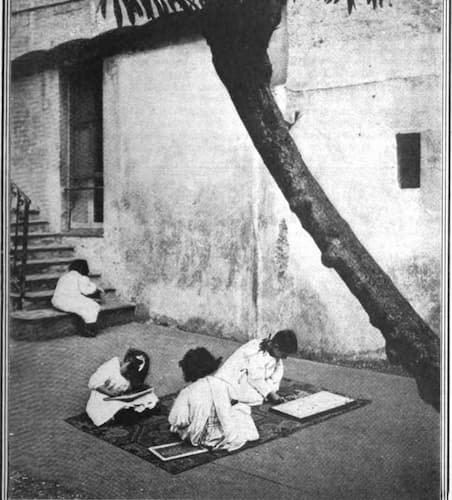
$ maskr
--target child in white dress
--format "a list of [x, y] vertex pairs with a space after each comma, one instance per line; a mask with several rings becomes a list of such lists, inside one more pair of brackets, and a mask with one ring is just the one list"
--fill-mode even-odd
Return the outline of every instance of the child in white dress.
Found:
[[[157, 409], [159, 400], [152, 389], [144, 383], [149, 371], [150, 362], [149, 357], [145, 352], [135, 349], [128, 349], [122, 361], [116, 356], [100, 366], [90, 378], [88, 386], [91, 391], [86, 408], [86, 412], [95, 425], [99, 426], [113, 420], [119, 423], [127, 425], [135, 423], [139, 418], [150, 414], [150, 410]], [[142, 393], [144, 394], [133, 399], [133, 394]]]
[[282, 360], [290, 354], [294, 354], [298, 348], [296, 334], [291, 330], [280, 330], [272, 338], [262, 339], [254, 339], [243, 345], [232, 354], [217, 371], [216, 376], [228, 384], [233, 399], [251, 406], [262, 404], [266, 400], [275, 403], [281, 402], [282, 398], [277, 394], [283, 375], [284, 369]]
[[69, 271], [60, 277], [57, 283], [51, 302], [54, 307], [60, 310], [67, 312], [74, 313], [81, 317], [84, 323], [84, 327], [80, 333], [83, 336], [95, 336], [97, 332], [97, 320], [100, 309], [100, 305], [94, 298], [101, 300], [103, 295], [104, 291], [89, 279], [89, 268], [86, 260], [78, 259], [72, 262], [69, 267]]
[[251, 415], [250, 409], [247, 405], [232, 404], [227, 384], [217, 378], [214, 373], [222, 358], [216, 360], [204, 347], [188, 351], [180, 363], [186, 381], [194, 382], [179, 392], [168, 418], [172, 432], [177, 433], [181, 439], [189, 441], [192, 445], [197, 446], [232, 451], [240, 448], [248, 441], [257, 440], [259, 435]]

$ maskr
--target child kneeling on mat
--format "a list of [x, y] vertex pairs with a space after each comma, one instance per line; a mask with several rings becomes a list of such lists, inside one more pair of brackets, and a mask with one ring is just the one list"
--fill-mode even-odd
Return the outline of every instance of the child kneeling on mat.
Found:
[[235, 404], [231, 401], [227, 384], [216, 377], [215, 373], [222, 359], [215, 359], [207, 349], [201, 347], [189, 350], [179, 364], [182, 369], [186, 382], [193, 382], [179, 392], [168, 417], [171, 431], [178, 434], [181, 439], [187, 441], [195, 446], [232, 451], [239, 449], [249, 441], [257, 440], [259, 436], [257, 429], [252, 418], [250, 408], [245, 405]]

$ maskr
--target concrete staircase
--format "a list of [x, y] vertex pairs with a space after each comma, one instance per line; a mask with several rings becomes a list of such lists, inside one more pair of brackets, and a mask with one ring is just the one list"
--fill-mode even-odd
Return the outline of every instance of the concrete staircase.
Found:
[[[19, 294], [11, 291], [10, 295], [13, 311], [10, 316], [10, 327], [12, 337], [21, 340], [41, 340], [77, 334], [80, 330], [82, 324], [80, 318], [73, 314], [64, 313], [53, 308], [50, 302], [58, 279], [67, 269], [69, 263], [77, 257], [74, 253], [74, 247], [66, 243], [63, 234], [49, 232], [49, 225], [47, 221], [40, 219], [38, 210], [34, 209], [30, 214], [25, 284], [26, 288], [22, 309], [18, 311]], [[115, 325], [128, 323], [135, 319], [135, 304], [118, 299], [113, 288], [107, 289], [103, 286], [106, 292], [105, 302], [101, 307], [98, 322], [100, 329]], [[21, 223], [19, 223], [17, 242], [17, 251], [20, 252], [22, 243]], [[16, 227], [15, 217], [12, 217], [11, 230], [11, 242], [14, 243]], [[102, 286], [100, 275], [91, 275], [91, 279]]]

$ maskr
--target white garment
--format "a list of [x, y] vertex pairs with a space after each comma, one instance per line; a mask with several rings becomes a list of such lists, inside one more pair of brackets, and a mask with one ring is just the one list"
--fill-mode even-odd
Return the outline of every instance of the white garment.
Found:
[[154, 392], [146, 394], [132, 401], [126, 402], [122, 401], [108, 400], [108, 396], [96, 389], [108, 386], [109, 391], [119, 396], [129, 389], [131, 383], [120, 374], [120, 361], [118, 357], [114, 357], [99, 367], [89, 380], [88, 386], [91, 392], [86, 408], [86, 412], [95, 425], [99, 426], [109, 421], [120, 410], [127, 408], [132, 408], [139, 413], [145, 410], [154, 408], [159, 401]]
[[230, 356], [217, 371], [215, 376], [229, 384], [232, 398], [249, 405], [260, 405], [269, 394], [278, 390], [283, 376], [284, 369], [282, 360], [278, 360], [265, 351], [261, 350], [260, 345], [263, 339], [254, 339], [243, 345]]
[[208, 376], [194, 382], [179, 393], [171, 410], [168, 418], [172, 432], [177, 432], [182, 439], [189, 439], [194, 446], [205, 446], [232, 451], [241, 447], [248, 441], [256, 440], [260, 437], [251, 415], [249, 406], [239, 404], [232, 406], [227, 385], [222, 381], [213, 376]]
[[95, 292], [97, 288], [95, 284], [86, 276], [82, 275], [76, 271], [71, 271], [61, 276], [58, 281], [51, 302], [54, 307], [63, 311], [78, 314], [87, 323], [96, 323], [100, 308], [100, 305], [92, 299], [85, 296]]

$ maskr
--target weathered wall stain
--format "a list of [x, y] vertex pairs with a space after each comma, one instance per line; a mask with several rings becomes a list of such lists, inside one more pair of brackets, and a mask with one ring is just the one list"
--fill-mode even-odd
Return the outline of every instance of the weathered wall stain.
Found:
[[441, 308], [441, 301], [440, 297], [441, 285], [440, 281], [441, 273], [439, 261], [430, 255], [416, 255], [402, 261], [399, 266], [391, 268], [389, 272], [394, 278], [400, 290], [424, 319], [431, 326], [435, 332], [440, 333]]
[[[250, 144], [210, 64], [210, 55], [204, 43], [192, 42], [125, 57], [116, 57], [108, 62], [109, 71], [105, 83], [105, 101], [109, 103], [109, 96], [116, 102], [117, 114], [106, 114], [106, 182], [107, 186], [105, 235], [107, 258], [105, 272], [113, 276], [121, 294], [147, 305], [150, 317], [155, 321], [176, 325], [182, 328], [246, 340], [254, 331], [255, 313], [251, 299], [251, 290], [254, 242], [251, 232]], [[162, 78], [172, 83], [162, 87]], [[225, 141], [226, 130], [230, 140]]]
[[284, 218], [280, 220], [279, 226], [278, 237], [276, 242], [275, 255], [275, 262], [277, 277], [280, 282], [283, 282], [285, 276], [287, 272], [289, 260], [289, 249], [288, 228], [286, 220]]
[[286, 276], [284, 280], [284, 286], [281, 286], [281, 282], [276, 271], [268, 275], [262, 288], [262, 294], [260, 298], [260, 313], [263, 332], [272, 333], [281, 328], [293, 328], [297, 333], [300, 349], [307, 349], [315, 352], [332, 350], [337, 347], [337, 342], [329, 315], [329, 308], [322, 299], [309, 284], [298, 277]]

